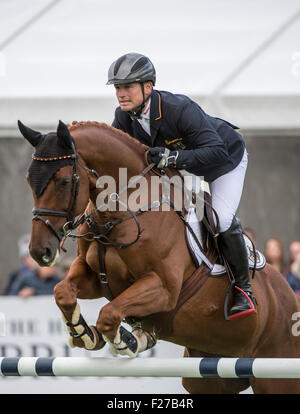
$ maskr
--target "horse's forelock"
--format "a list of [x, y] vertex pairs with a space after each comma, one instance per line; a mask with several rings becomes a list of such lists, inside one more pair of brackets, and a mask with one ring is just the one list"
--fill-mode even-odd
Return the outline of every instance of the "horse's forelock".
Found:
[[[73, 159], [67, 158], [59, 158], [72, 155], [74, 151], [70, 148], [68, 149], [60, 143], [60, 141], [55, 132], [51, 132], [45, 135], [44, 135], [35, 149], [34, 158], [31, 163], [28, 170], [30, 184], [37, 198], [41, 196], [55, 173], [64, 166], [73, 164]], [[49, 158], [55, 159], [50, 161]]]

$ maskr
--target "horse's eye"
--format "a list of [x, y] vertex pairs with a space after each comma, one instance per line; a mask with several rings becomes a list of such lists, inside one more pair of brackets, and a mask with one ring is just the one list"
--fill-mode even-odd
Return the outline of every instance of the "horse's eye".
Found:
[[69, 185], [71, 180], [68, 178], [62, 178], [58, 180], [57, 181], [56, 183], [57, 187], [61, 188], [65, 188]]

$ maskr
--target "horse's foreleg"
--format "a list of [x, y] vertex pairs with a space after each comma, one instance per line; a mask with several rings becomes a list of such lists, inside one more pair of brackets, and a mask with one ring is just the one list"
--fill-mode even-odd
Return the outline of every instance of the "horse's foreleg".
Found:
[[130, 357], [135, 357], [139, 353], [152, 348], [156, 343], [156, 336], [154, 332], [150, 333], [139, 327], [134, 328], [132, 332], [130, 332], [123, 327], [124, 326], [119, 325], [116, 335], [113, 340], [109, 340], [105, 335], [102, 336], [104, 340], [110, 344], [110, 348], [112, 353], [116, 355], [118, 354], [122, 355], [126, 355]]
[[88, 325], [82, 316], [80, 311], [80, 307], [77, 302], [77, 298], [90, 299], [101, 296], [99, 285], [96, 277], [83, 259], [78, 257], [71, 266], [70, 271], [67, 277], [56, 285], [54, 291], [55, 300], [62, 313], [62, 318], [70, 335], [69, 338], [69, 344], [72, 348], [76, 346], [90, 350], [97, 350], [102, 348], [106, 344], [102, 336], [98, 331], [96, 327]]
[[137, 318], [147, 316], [158, 312], [162, 312], [170, 310], [176, 305], [176, 300], [172, 294], [172, 289], [168, 289], [156, 273], [150, 272], [142, 277], [108, 304], [101, 309], [96, 325], [98, 330], [103, 334], [104, 339], [110, 343], [113, 352], [131, 356], [135, 356], [139, 353], [154, 346], [156, 341], [154, 332], [149, 333], [141, 329], [136, 329], [131, 333], [125, 330], [120, 325], [123, 319], [129, 316], [132, 316]]

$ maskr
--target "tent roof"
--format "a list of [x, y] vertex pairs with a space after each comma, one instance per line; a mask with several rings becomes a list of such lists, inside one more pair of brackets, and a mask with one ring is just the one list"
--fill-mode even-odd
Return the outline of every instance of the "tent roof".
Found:
[[300, 128], [299, 110], [300, 106], [300, 11], [299, 0], [244, 0], [242, 6], [240, 0], [188, 0], [184, 2], [177, 0], [152, 1], [141, 6], [141, 1], [133, 0], [129, 3], [122, 0], [109, 1], [83, 0], [12, 0], [0, 2], [0, 134], [4, 136], [16, 134], [16, 120], [20, 119], [31, 126], [45, 128], [53, 127], [60, 118], [66, 121], [90, 119], [111, 122], [116, 104], [113, 86], [106, 86], [107, 71], [111, 62], [128, 51], [135, 51], [149, 55], [157, 70], [157, 88], [190, 95], [210, 114], [226, 118], [246, 129], [258, 130], [285, 129], [296, 130]]

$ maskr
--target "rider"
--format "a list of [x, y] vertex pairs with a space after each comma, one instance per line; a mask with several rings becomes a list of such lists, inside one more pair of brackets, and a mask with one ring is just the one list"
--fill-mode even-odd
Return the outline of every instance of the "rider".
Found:
[[249, 302], [248, 297], [254, 304], [251, 288], [247, 253], [240, 223], [235, 216], [241, 197], [247, 165], [247, 154], [245, 143], [240, 134], [236, 131], [237, 127], [224, 120], [210, 116], [196, 103], [186, 96], [153, 89], [156, 79], [156, 73], [153, 64], [146, 56], [136, 53], [129, 53], [122, 56], [112, 63], [108, 72], [108, 84], [114, 84], [116, 91], [116, 95], [120, 106], [116, 110], [113, 126], [126, 132], [148, 146], [152, 161], [164, 167], [172, 166], [180, 170], [184, 169], [193, 174], [204, 177], [205, 181], [209, 182], [212, 200], [212, 205], [218, 215], [220, 223], [220, 234], [218, 238], [223, 252], [233, 272], [238, 289], [234, 289], [233, 305], [230, 310], [229, 315], [234, 318], [245, 316], [255, 311], [254, 305]]

